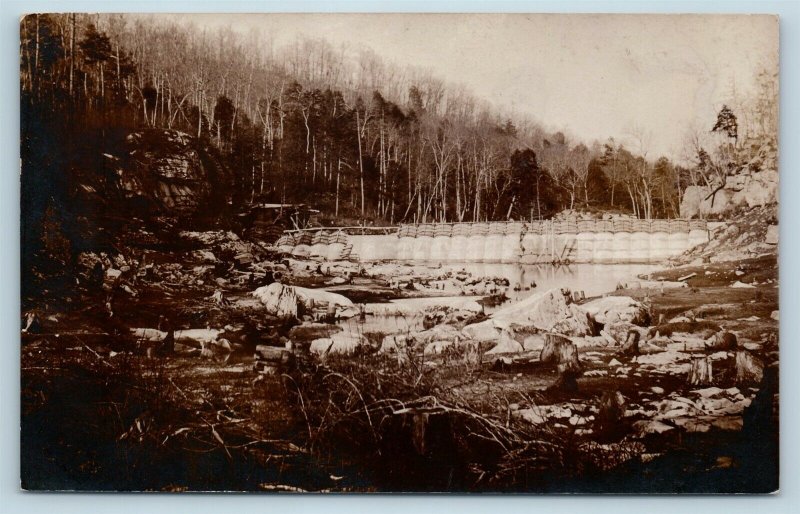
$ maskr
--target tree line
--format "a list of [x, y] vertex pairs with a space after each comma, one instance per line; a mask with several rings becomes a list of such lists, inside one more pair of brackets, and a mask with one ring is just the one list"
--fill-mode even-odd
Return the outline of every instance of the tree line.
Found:
[[516, 114], [507, 117], [461, 88], [447, 84], [427, 71], [386, 63], [372, 51], [351, 52], [320, 39], [302, 39], [280, 48], [259, 35], [242, 36], [227, 28], [213, 32], [154, 18], [119, 15], [39, 14], [26, 16], [21, 22], [21, 70], [23, 170], [35, 168], [43, 180], [57, 183], [76, 166], [93, 167], [91, 147], [143, 128], [173, 128], [214, 144], [237, 177], [235, 203], [240, 209], [259, 202], [310, 203], [328, 216], [380, 223], [544, 219], [564, 209], [592, 208], [615, 209], [643, 218], [678, 217], [682, 190], [707, 178], [707, 161], [685, 168], [664, 157], [648, 160], [646, 136], [641, 133], [627, 146], [612, 139], [587, 145], [562, 132], [549, 132], [536, 122]]

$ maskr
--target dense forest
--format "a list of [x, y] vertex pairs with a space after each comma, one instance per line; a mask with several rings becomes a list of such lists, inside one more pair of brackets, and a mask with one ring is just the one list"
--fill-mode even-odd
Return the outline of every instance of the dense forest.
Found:
[[[626, 146], [612, 139], [586, 144], [518, 115], [504, 116], [460, 87], [450, 86], [427, 71], [388, 64], [370, 50], [352, 52], [336, 48], [322, 39], [301, 39], [280, 49], [256, 35], [242, 36], [228, 29], [212, 32], [152, 18], [118, 15], [42, 14], [26, 16], [21, 22], [22, 168], [41, 205], [23, 205], [23, 212], [40, 212], [64, 190], [75, 170], [102, 170], [101, 153], [113, 148], [129, 132], [146, 128], [167, 128], [182, 131], [214, 147], [235, 176], [234, 207], [243, 209], [255, 202], [307, 202], [331, 217], [384, 224], [402, 222], [542, 219], [564, 209], [599, 208], [623, 211], [642, 218], [678, 217], [681, 191], [692, 184], [710, 184], [710, 177], [724, 172], [738, 138], [735, 115], [726, 107], [720, 114], [714, 151], [703, 148], [709, 126], [688, 150], [696, 164], [685, 168], [664, 157], [653, 159], [648, 153], [647, 133], [633, 134]], [[31, 200], [23, 183], [23, 203]]]

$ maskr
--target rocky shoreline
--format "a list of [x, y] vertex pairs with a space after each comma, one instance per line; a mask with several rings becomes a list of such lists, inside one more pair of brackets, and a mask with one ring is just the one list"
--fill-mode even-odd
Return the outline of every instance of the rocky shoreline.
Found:
[[[777, 259], [774, 250], [751, 258], [720, 262], [704, 258], [699, 248], [679, 266], [620, 283], [617, 290], [595, 298], [559, 288], [539, 291], [535, 284], [513, 284], [506, 279], [421, 264], [322, 262], [287, 258], [226, 232], [182, 233], [182, 251], [147, 250], [136, 256], [85, 254], [73, 304], [30, 299], [23, 326], [23, 428], [35, 419], [75, 416], [69, 405], [53, 406], [54, 389], [72, 382], [76, 369], [93, 381], [116, 384], [107, 395], [124, 395], [118, 385], [153, 390], [146, 403], [167, 397], [170, 413], [185, 412], [185, 426], [161, 422], [154, 406], [121, 414], [107, 430], [113, 457], [96, 455], [72, 466], [71, 480], [109, 468], [121, 454], [201, 451], [258, 467], [261, 479], [275, 470], [266, 456], [278, 454], [291, 472], [266, 481], [226, 484], [247, 490], [310, 486], [322, 490], [412, 490], [407, 479], [372, 476], [373, 457], [346, 449], [350, 437], [329, 426], [331, 413], [317, 412], [308, 395], [338, 407], [340, 428], [354, 421], [345, 409], [353, 399], [332, 386], [307, 391], [302, 384], [339, 376], [364, 398], [360, 422], [374, 428], [373, 416], [395, 428], [375, 435], [375, 445], [398, 438], [411, 445], [398, 466], [410, 473], [435, 457], [464, 464], [459, 470], [463, 490], [537, 490], [558, 487], [550, 482], [526, 489], [519, 480], [535, 471], [525, 441], [544, 440], [561, 449], [553, 471], [562, 485], [585, 479], [590, 468], [611, 476], [659, 466], [685, 453], [688, 444], [711, 461], [693, 472], [743, 474], [752, 463], [726, 446], [713, 443], [761, 435], [768, 448], [777, 447], [777, 412], [778, 318]], [[38, 466], [48, 467], [40, 452], [56, 448], [57, 434], [22, 437], [34, 478]], [[480, 463], [451, 445], [476, 436], [495, 438], [491, 463]], [[179, 473], [173, 483], [152, 484], [157, 489], [204, 487]], [[410, 435], [392, 420], [424, 416], [425, 424]], [[322, 453], [315, 445], [334, 437], [335, 448]], [[429, 487], [448, 489], [434, 479]], [[81, 408], [100, 408], [95, 400]]]

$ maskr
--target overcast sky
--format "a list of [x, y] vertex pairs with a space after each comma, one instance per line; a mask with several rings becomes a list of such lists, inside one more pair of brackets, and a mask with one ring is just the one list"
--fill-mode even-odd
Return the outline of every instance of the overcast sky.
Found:
[[496, 105], [531, 114], [548, 128], [564, 130], [588, 142], [612, 136], [623, 141], [635, 129], [651, 133], [648, 158], [664, 154], [680, 160], [686, 128], [696, 123], [711, 128], [717, 110], [729, 98], [733, 82], [742, 96], [752, 87], [752, 77], [763, 65], [777, 67], [778, 19], [770, 16], [694, 15], [560, 15], [494, 14], [490, 15], [416, 14], [293, 14], [182, 15], [199, 26], [227, 26], [247, 34], [254, 28], [273, 38], [278, 45], [294, 40], [298, 34], [325, 38], [337, 46], [343, 42], [352, 48], [367, 46], [390, 61], [429, 68], [443, 80], [463, 84], [476, 95]]

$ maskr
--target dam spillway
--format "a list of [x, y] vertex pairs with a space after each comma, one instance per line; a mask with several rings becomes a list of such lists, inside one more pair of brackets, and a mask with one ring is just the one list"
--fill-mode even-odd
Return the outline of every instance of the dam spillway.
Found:
[[662, 261], [710, 240], [706, 220], [654, 220], [620, 219], [603, 220], [405, 224], [395, 227], [356, 227], [322, 228], [286, 231], [275, 244], [279, 250], [300, 257], [324, 260], [384, 261], [520, 263], [525, 264], [550, 263], [650, 263]]

